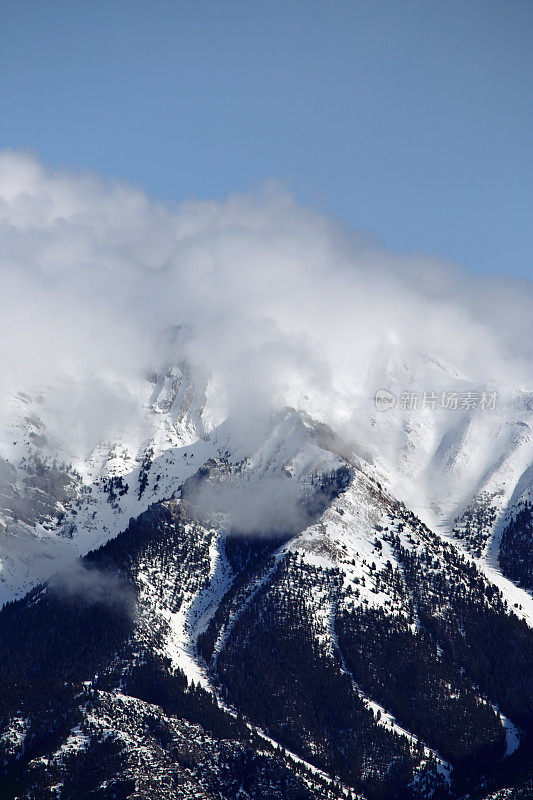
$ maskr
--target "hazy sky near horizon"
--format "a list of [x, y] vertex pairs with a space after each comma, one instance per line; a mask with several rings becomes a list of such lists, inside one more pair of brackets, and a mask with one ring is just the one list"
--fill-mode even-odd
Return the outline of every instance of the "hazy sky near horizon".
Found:
[[180, 202], [188, 198], [220, 198], [231, 192], [255, 189], [271, 178], [280, 179], [299, 199], [402, 253], [423, 252], [464, 265], [468, 270], [533, 278], [532, 247], [533, 4], [527, 0], [426, 0], [340, 1], [297, 0], [282, 2], [131, 0], [124, 2], [41, 0], [1, 0], [0, 5], [0, 147], [33, 149], [46, 163], [90, 170], [142, 186], [153, 197]]

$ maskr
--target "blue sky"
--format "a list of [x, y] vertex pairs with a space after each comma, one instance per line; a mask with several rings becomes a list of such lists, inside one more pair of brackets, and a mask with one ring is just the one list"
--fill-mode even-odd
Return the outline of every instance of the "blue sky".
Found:
[[400, 252], [423, 252], [461, 263], [471, 270], [533, 278], [532, 243], [533, 4], [528, 0], [391, 0], [318, 2], [314, 0], [195, 2], [156, 0], [101, 1], [97, 0], [4, 0], [0, 4], [0, 54], [1, 96], [0, 146], [32, 148], [48, 163], [88, 168], [141, 185], [154, 197], [180, 201], [189, 197], [221, 197], [234, 190], [256, 189], [268, 178], [282, 179], [302, 201], [338, 218]]

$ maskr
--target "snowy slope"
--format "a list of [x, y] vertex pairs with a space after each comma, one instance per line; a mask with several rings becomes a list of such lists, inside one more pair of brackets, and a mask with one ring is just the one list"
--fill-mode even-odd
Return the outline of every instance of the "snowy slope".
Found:
[[[1, 413], [3, 435], [0, 440], [0, 602], [18, 596], [71, 560], [113, 537], [153, 502], [179, 496], [182, 485], [210, 460], [224, 458], [239, 468], [239, 486], [232, 478], [230, 501], [227, 487], [207, 499], [213, 510], [218, 502], [224, 513], [231, 501], [241, 509], [241, 524], [253, 530], [252, 519], [274, 513], [273, 526], [284, 523], [283, 508], [297, 501], [303, 485], [346, 464], [377, 480], [439, 534], [453, 537], [519, 605], [530, 603], [522, 589], [515, 598], [512, 585], [499, 573], [498, 554], [500, 532], [524, 500], [531, 496], [533, 483], [533, 393], [495, 385], [478, 386], [463, 373], [420, 351], [404, 351], [397, 341], [386, 340], [375, 353], [369, 373], [360, 379], [360, 393], [354, 397], [352, 418], [334, 430], [311, 418], [305, 411], [313, 399], [293, 398], [303, 406], [300, 411], [269, 410], [260, 417], [228, 417], [215, 381], [196, 372], [186, 362], [165, 367], [134, 384], [117, 386], [110, 376], [94, 379], [99, 385], [75, 381], [43, 387], [31, 394], [13, 392], [4, 397]], [[95, 407], [93, 429], [77, 425], [77, 418], [86, 420], [91, 398], [104, 396], [109, 395], [109, 418]], [[385, 412], [378, 411], [373, 398], [380, 387], [395, 394], [396, 406]], [[481, 409], [479, 400], [482, 392], [498, 392], [495, 408]], [[458, 408], [440, 408], [440, 397], [454, 392], [458, 397]], [[478, 397], [477, 408], [461, 408], [461, 397], [469, 392]], [[365, 512], [365, 492], [354, 501], [359, 515]], [[113, 417], [116, 396], [120, 396], [120, 413]], [[297, 489], [281, 478], [296, 477]], [[405, 394], [418, 398], [406, 403]], [[274, 512], [282, 508], [281, 522]], [[438, 399], [424, 402], [424, 395]]]

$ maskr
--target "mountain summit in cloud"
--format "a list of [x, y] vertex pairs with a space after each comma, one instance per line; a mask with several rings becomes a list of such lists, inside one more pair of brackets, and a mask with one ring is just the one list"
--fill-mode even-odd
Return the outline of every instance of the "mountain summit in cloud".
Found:
[[[259, 193], [173, 207], [151, 201], [141, 191], [91, 175], [48, 169], [31, 155], [7, 152], [0, 155], [0, 248], [2, 254], [0, 452], [0, 602], [0, 682], [0, 775], [14, 788], [10, 798], [51, 798], [59, 785], [68, 797], [252, 798], [465, 800], [473, 788], [484, 799], [497, 800], [506, 775], [527, 793], [531, 785], [533, 572], [530, 555], [533, 524], [533, 404], [531, 284], [481, 278], [423, 256], [395, 255], [299, 204], [276, 184]], [[87, 771], [91, 790], [80, 784]]]

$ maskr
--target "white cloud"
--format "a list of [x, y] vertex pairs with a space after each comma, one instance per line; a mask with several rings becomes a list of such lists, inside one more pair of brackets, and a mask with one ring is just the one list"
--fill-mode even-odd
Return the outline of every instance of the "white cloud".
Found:
[[526, 282], [475, 277], [430, 258], [397, 256], [342, 228], [321, 215], [299, 206], [287, 192], [273, 184], [257, 195], [231, 195], [226, 201], [188, 202], [176, 208], [149, 200], [141, 191], [91, 175], [49, 170], [31, 155], [9, 152], [0, 153], [0, 242], [2, 285], [0, 308], [3, 332], [0, 342], [1, 375], [10, 388], [28, 389], [69, 376], [106, 385], [107, 395], [79, 403], [76, 412], [77, 427], [92, 429], [128, 410], [127, 383], [152, 362], [158, 334], [169, 325], [186, 324], [190, 331], [183, 348], [193, 364], [216, 377], [220, 398], [241, 413], [294, 402], [327, 422], [338, 424], [350, 419], [379, 344], [385, 338], [442, 358], [478, 381], [532, 386], [532, 286]]

